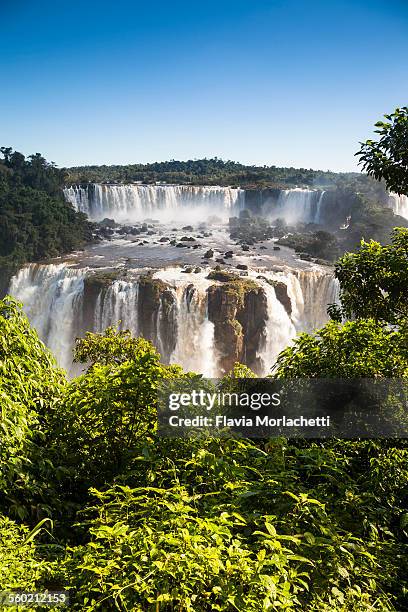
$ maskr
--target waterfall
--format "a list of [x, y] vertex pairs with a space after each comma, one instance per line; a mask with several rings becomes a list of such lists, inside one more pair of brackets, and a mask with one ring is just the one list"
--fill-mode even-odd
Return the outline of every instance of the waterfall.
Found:
[[[185, 273], [179, 268], [157, 269], [152, 278], [164, 280], [165, 288], [151, 313], [143, 312], [141, 288], [138, 279], [115, 280], [107, 286], [101, 286], [93, 301], [84, 304], [85, 278], [90, 271], [87, 267], [80, 270], [62, 262], [61, 264], [31, 264], [24, 267], [12, 278], [9, 292], [24, 304], [24, 309], [40, 337], [54, 353], [59, 364], [72, 375], [79, 372], [72, 364], [72, 352], [76, 337], [83, 334], [86, 319], [91, 331], [102, 332], [107, 326], [116, 325], [122, 330], [129, 329], [134, 336], [143, 335], [151, 340], [160, 352], [165, 363], [179, 363], [187, 371], [195, 371], [213, 378], [219, 374], [219, 358], [216, 349], [215, 327], [208, 317], [208, 289], [214, 282], [206, 278], [208, 271], [197, 273]], [[338, 301], [339, 285], [331, 273], [320, 267], [304, 270], [285, 270], [278, 272], [266, 272], [264, 278], [253, 279], [262, 285], [267, 298], [267, 320], [262, 341], [257, 352], [264, 374], [269, 372], [280, 351], [290, 344], [299, 331], [312, 331], [327, 322], [327, 304]], [[286, 292], [290, 302], [283, 305], [277, 296], [277, 288], [267, 280], [280, 283], [280, 291]]]
[[104, 331], [108, 326], [117, 326], [121, 330], [130, 330], [134, 336], [138, 335], [139, 328], [138, 321], [138, 302], [139, 286], [137, 281], [131, 282], [120, 280], [115, 280], [106, 290], [99, 293], [96, 303], [95, 312], [95, 331], [100, 332]]
[[325, 192], [323, 191], [295, 188], [296, 189], [282, 190], [279, 194], [277, 203], [273, 205], [269, 202], [264, 206], [264, 213], [273, 218], [283, 218], [287, 224], [295, 224], [300, 222], [309, 223], [320, 223], [322, 205]]
[[389, 205], [393, 210], [394, 213], [407, 219], [408, 219], [408, 195], [401, 195], [394, 193], [389, 193]]
[[297, 333], [302, 332], [311, 332], [323, 326], [328, 321], [327, 306], [332, 303], [339, 303], [339, 282], [332, 274], [320, 268], [309, 270], [268, 273], [266, 278], [285, 284], [291, 305], [291, 310], [289, 314], [277, 298], [275, 289], [268, 282], [262, 281], [262, 285], [267, 296], [268, 314], [265, 331], [264, 341], [257, 354], [263, 365], [263, 375], [268, 374], [279, 354], [283, 349], [291, 344]]
[[23, 303], [25, 311], [31, 323], [38, 333], [40, 337], [52, 351], [60, 365], [68, 371], [72, 371], [72, 352], [75, 339], [78, 333], [78, 323], [81, 319], [83, 289], [86, 270], [69, 268], [66, 264], [50, 265], [30, 264], [23, 268], [12, 278], [9, 293]]
[[177, 268], [169, 268], [158, 272], [154, 276], [173, 286], [172, 290], [175, 298], [175, 311], [173, 312], [176, 337], [175, 347], [170, 357], [170, 363], [179, 363], [184, 369], [202, 373], [208, 377], [216, 377], [219, 372], [217, 364], [218, 358], [215, 348], [214, 325], [208, 318], [208, 310], [207, 289], [212, 283], [206, 279], [206, 271], [202, 274], [185, 274]]
[[290, 344], [296, 335], [296, 329], [290, 317], [281, 303], [277, 298], [274, 287], [263, 281], [263, 288], [267, 297], [267, 319], [263, 344], [258, 352], [258, 356], [262, 364], [262, 375], [268, 375], [280, 352]]
[[297, 330], [310, 332], [322, 326], [326, 323], [328, 318], [327, 309], [328, 304], [335, 303], [339, 303], [339, 282], [332, 274], [317, 268], [313, 270], [301, 270], [294, 273], [297, 278], [300, 285], [303, 298], [303, 306], [298, 316], [297, 325]]
[[64, 188], [63, 191], [66, 201], [72, 204], [73, 207], [79, 212], [89, 214], [89, 187], [84, 188], [80, 186], [74, 186], [76, 185]]
[[186, 213], [188, 218], [202, 220], [207, 214], [231, 214], [243, 208], [245, 200], [245, 190], [237, 188], [214, 186], [166, 185], [145, 185], [137, 184], [117, 185], [91, 184], [85, 187], [75, 185], [64, 189], [65, 198], [79, 211], [84, 212], [93, 220], [100, 220], [106, 217], [113, 218], [117, 221], [138, 221], [150, 216], [158, 217], [162, 220], [171, 220], [183, 207], [183, 221]]

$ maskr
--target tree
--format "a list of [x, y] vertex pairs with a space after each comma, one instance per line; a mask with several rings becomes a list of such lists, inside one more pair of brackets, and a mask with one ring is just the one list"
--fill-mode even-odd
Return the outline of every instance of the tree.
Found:
[[385, 115], [386, 122], [380, 121], [375, 124], [376, 131], [380, 136], [378, 141], [368, 140], [361, 144], [361, 148], [356, 154], [360, 159], [360, 163], [365, 171], [371, 176], [378, 180], [384, 179], [389, 189], [395, 193], [408, 195], [408, 107], [397, 108], [394, 113]]
[[355, 253], [347, 253], [336, 263], [335, 274], [341, 285], [341, 301], [342, 305], [340, 317], [355, 318], [359, 319], [370, 318], [379, 321], [396, 324], [408, 318], [407, 290], [408, 284], [408, 228], [397, 228], [393, 231], [391, 244], [384, 245], [372, 240], [368, 242], [362, 240], [360, 249]]

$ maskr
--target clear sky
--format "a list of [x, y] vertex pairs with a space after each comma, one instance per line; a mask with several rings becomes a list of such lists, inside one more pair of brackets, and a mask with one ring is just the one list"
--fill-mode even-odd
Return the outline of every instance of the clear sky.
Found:
[[39, 151], [59, 165], [130, 163], [217, 156], [247, 163], [339, 170], [356, 170], [355, 152], [359, 141], [371, 136], [373, 123], [395, 107], [408, 104], [408, 0], [205, 0], [140, 2], [136, 0], [0, 0], [0, 143], [28, 154]]

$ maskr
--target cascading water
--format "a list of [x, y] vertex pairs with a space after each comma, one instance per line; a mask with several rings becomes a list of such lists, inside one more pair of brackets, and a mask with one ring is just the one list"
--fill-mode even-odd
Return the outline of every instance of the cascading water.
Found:
[[77, 326], [80, 319], [85, 275], [87, 269], [73, 269], [64, 264], [52, 264], [46, 265], [30, 264], [23, 268], [12, 278], [9, 293], [24, 304], [24, 309], [31, 323], [41, 338], [53, 352], [59, 364], [68, 371], [72, 371], [72, 354], [74, 343], [78, 330]]
[[263, 345], [259, 350], [258, 355], [262, 364], [262, 375], [268, 375], [279, 354], [284, 348], [288, 346], [296, 335], [296, 329], [290, 317], [281, 302], [277, 299], [275, 289], [268, 282], [263, 282], [262, 285], [267, 298], [267, 311], [268, 317], [266, 323], [265, 333]]
[[319, 269], [304, 271], [296, 271], [294, 274], [297, 278], [300, 285], [303, 298], [303, 308], [301, 312], [298, 316], [297, 329], [300, 331], [305, 331], [309, 332], [322, 326], [327, 320], [327, 308], [328, 304], [339, 304], [339, 282], [333, 275], [323, 272]]
[[218, 358], [215, 348], [214, 329], [213, 323], [209, 321], [208, 316], [207, 289], [212, 283], [205, 278], [206, 274], [194, 274], [194, 279], [186, 278], [186, 274], [175, 268], [171, 268], [155, 273], [155, 278], [159, 278], [172, 285], [175, 299], [175, 310], [174, 315], [176, 330], [176, 342], [174, 350], [170, 357], [170, 363], [178, 363], [186, 370], [196, 371], [210, 377], [215, 377], [218, 372], [217, 362]]
[[[93, 303], [84, 303], [84, 290], [89, 268], [78, 269], [63, 263], [45, 265], [31, 264], [23, 268], [12, 278], [9, 292], [23, 303], [26, 313], [42, 339], [50, 348], [59, 362], [72, 376], [79, 369], [72, 366], [72, 354], [75, 338], [84, 332], [84, 310], [91, 308], [93, 314], [88, 322], [89, 331], [103, 331], [107, 326], [118, 325], [120, 329], [129, 329], [133, 335], [145, 335], [146, 321], [150, 322], [146, 337], [150, 338], [162, 355], [164, 362], [179, 363], [184, 369], [199, 372], [212, 377], [219, 374], [219, 357], [215, 348], [214, 325], [209, 321], [207, 291], [213, 281], [207, 279], [207, 271], [186, 274], [179, 268], [167, 268], [156, 271], [152, 278], [164, 281], [166, 287], [160, 295], [153, 318], [144, 312], [140, 302], [141, 286], [136, 275], [133, 279], [115, 280], [109, 285], [100, 287]], [[289, 345], [298, 331], [311, 331], [323, 325], [327, 319], [327, 304], [338, 301], [338, 283], [331, 274], [320, 267], [314, 269], [266, 272], [264, 278], [257, 280], [263, 288], [267, 299], [267, 319], [263, 342], [258, 351], [264, 375], [269, 372], [280, 351]], [[274, 286], [268, 283], [267, 279], [284, 284], [290, 303], [290, 309], [279, 301]]]
[[272, 281], [277, 281], [285, 285], [291, 306], [290, 314], [277, 298], [275, 288], [265, 280], [261, 282], [267, 298], [268, 312], [268, 318], [266, 324], [264, 341], [257, 354], [263, 365], [263, 375], [268, 374], [280, 352], [286, 347], [290, 345], [298, 332], [311, 332], [325, 324], [328, 318], [327, 311], [328, 304], [339, 302], [339, 284], [333, 275], [320, 268], [310, 270], [277, 272], [267, 274], [263, 277]]
[[407, 219], [408, 219], [408, 196], [404, 195], [400, 195], [395, 193], [389, 193], [389, 204], [392, 209], [394, 213]]
[[273, 218], [283, 218], [289, 224], [295, 224], [300, 222], [309, 223], [319, 223], [321, 219], [322, 206], [325, 192], [323, 191], [295, 188], [296, 189], [282, 190], [280, 193], [276, 204], [272, 206], [268, 203], [264, 206], [264, 213]]
[[231, 214], [243, 208], [245, 200], [245, 191], [241, 189], [215, 186], [163, 185], [141, 185], [137, 184], [117, 185], [91, 184], [86, 186], [72, 186], [64, 189], [65, 198], [73, 205], [76, 210], [86, 213], [92, 220], [100, 220], [106, 217], [112, 217], [117, 221], [138, 221], [150, 216], [159, 217], [163, 220], [170, 220], [179, 209], [183, 207], [183, 215], [189, 212], [189, 217], [205, 218], [204, 211], [211, 214]]
[[138, 336], [138, 300], [139, 286], [137, 281], [131, 282], [120, 280], [116, 280], [104, 291], [99, 293], [96, 303], [95, 312], [95, 331], [100, 332], [104, 331], [108, 326], [117, 326], [121, 331], [125, 329], [131, 331], [134, 336]]

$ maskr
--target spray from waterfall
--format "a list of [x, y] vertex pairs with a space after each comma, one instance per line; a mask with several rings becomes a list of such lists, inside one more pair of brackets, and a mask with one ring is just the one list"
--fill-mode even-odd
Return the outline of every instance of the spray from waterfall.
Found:
[[394, 213], [407, 219], [408, 219], [408, 195], [401, 195], [394, 193], [389, 193], [389, 204], [392, 209]]
[[273, 218], [281, 218], [285, 220], [287, 224], [291, 225], [302, 222], [305, 223], [320, 223], [321, 219], [322, 207], [324, 199], [324, 191], [297, 188], [293, 189], [283, 190], [279, 193], [277, 203], [273, 205], [269, 201], [264, 207], [264, 213]]
[[74, 343], [78, 330], [78, 322], [81, 318], [83, 292], [86, 269], [72, 269], [65, 264], [51, 265], [29, 264], [23, 268], [12, 278], [9, 291], [14, 297], [23, 303], [25, 311], [31, 323], [38, 333], [40, 337], [51, 350], [62, 367], [68, 371], [72, 371], [72, 360]]

